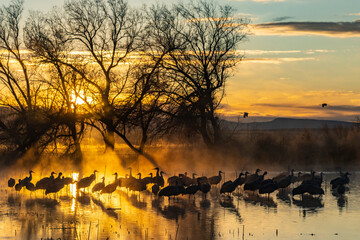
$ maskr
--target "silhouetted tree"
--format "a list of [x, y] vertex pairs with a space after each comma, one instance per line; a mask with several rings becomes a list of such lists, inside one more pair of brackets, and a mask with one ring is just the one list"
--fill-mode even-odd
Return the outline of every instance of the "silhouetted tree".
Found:
[[33, 64], [30, 54], [22, 49], [24, 46], [22, 41], [20, 29], [20, 21], [23, 8], [23, 1], [19, 0], [15, 0], [11, 4], [0, 8], [0, 72], [1, 96], [0, 103], [2, 107], [2, 112], [0, 120], [0, 131], [2, 143], [18, 157], [23, 155], [31, 149], [36, 157], [44, 149], [51, 140], [51, 136], [46, 133], [54, 131], [48, 118], [46, 113], [51, 110], [43, 108], [43, 100], [39, 97], [42, 86], [41, 82], [37, 81], [35, 74], [39, 66]]
[[155, 38], [153, 43], [160, 47], [172, 45], [174, 50], [170, 51], [164, 59], [161, 66], [164, 69], [168, 86], [167, 93], [173, 104], [177, 108], [170, 108], [176, 112], [169, 112], [175, 116], [177, 126], [186, 126], [186, 129], [195, 130], [200, 133], [205, 143], [210, 147], [216, 146], [222, 142], [222, 135], [216, 111], [223, 97], [225, 90], [226, 81], [237, 62], [241, 60], [241, 56], [236, 52], [238, 45], [245, 37], [244, 29], [246, 22], [235, 17], [233, 9], [228, 6], [219, 6], [214, 3], [205, 1], [197, 1], [193, 3], [177, 4], [170, 9], [165, 7], [158, 7], [158, 15], [169, 19], [169, 29], [165, 29], [160, 26], [155, 25], [158, 31], [164, 34], [168, 33], [172, 37]]
[[52, 123], [58, 127], [54, 137], [55, 141], [55, 150], [57, 140], [60, 139], [65, 142], [66, 149], [65, 153], [72, 155], [75, 163], [78, 164], [82, 161], [82, 155], [80, 141], [84, 131], [84, 123], [85, 113], [77, 111], [79, 107], [76, 102], [80, 95], [84, 97], [84, 88], [79, 80], [80, 76], [68, 66], [62, 64], [60, 60], [64, 61], [68, 61], [72, 59], [71, 54], [72, 47], [68, 42], [70, 41], [66, 37], [60, 26], [54, 24], [54, 19], [45, 16], [37, 12], [28, 18], [24, 29], [25, 35], [25, 43], [27, 47], [32, 53], [32, 57], [38, 59], [38, 64], [41, 64], [43, 71], [40, 72], [41, 80], [46, 87], [46, 91], [49, 97], [49, 103], [52, 107], [53, 112], [51, 117]]

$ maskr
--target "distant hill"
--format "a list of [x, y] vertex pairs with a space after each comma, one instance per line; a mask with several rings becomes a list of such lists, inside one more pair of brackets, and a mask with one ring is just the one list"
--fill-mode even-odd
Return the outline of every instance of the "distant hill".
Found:
[[228, 121], [224, 121], [223, 125], [233, 129], [237, 125], [237, 129], [240, 130], [252, 129], [255, 130], [268, 130], [303, 129], [305, 128], [310, 129], [319, 129], [325, 126], [332, 128], [339, 126], [348, 127], [354, 126], [353, 122], [338, 121], [330, 120], [325, 120], [303, 119], [281, 118], [277, 118], [273, 120], [266, 122], [239, 123]]

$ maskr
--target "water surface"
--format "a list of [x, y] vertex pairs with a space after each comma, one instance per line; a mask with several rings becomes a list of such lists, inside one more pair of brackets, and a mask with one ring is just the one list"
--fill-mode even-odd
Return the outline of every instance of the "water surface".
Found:
[[322, 184], [326, 194], [321, 198], [306, 197], [302, 200], [298, 196], [293, 199], [288, 191], [272, 193], [268, 199], [266, 195], [260, 196], [238, 190], [230, 197], [218, 196], [219, 189], [213, 189], [205, 200], [201, 194], [197, 194], [195, 199], [184, 196], [175, 200], [166, 198], [159, 199], [149, 193], [144, 192], [140, 194], [128, 192], [124, 189], [118, 189], [112, 196], [84, 195], [76, 200], [73, 196], [72, 189], [64, 190], [58, 196], [44, 197], [41, 192], [30, 194], [25, 189], [18, 193], [11, 189], [7, 188], [7, 179], [3, 178], [0, 185], [0, 239], [154, 239], [360, 239], [360, 234], [358, 228], [360, 220], [360, 180], [359, 173], [353, 172], [350, 178], [349, 191], [343, 196], [338, 196], [331, 191], [329, 185], [329, 180], [337, 176], [337, 173], [325, 173], [326, 182]]

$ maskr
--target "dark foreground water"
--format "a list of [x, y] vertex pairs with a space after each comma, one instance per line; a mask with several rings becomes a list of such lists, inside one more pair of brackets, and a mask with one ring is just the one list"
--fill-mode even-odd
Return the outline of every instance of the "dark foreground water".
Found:
[[30, 194], [25, 189], [18, 193], [11, 189], [7, 188], [7, 179], [1, 179], [0, 190], [0, 239], [157, 239], [290, 239], [360, 239], [360, 173], [353, 172], [350, 178], [349, 192], [341, 197], [333, 194], [329, 186], [329, 180], [338, 175], [333, 173], [325, 173], [326, 183], [322, 185], [326, 192], [322, 198], [305, 198], [301, 201], [299, 197], [292, 199], [288, 192], [282, 193], [274, 192], [269, 199], [265, 196], [258, 196], [237, 191], [231, 198], [220, 197], [217, 189], [213, 189], [205, 201], [199, 193], [194, 200], [184, 196], [176, 200], [158, 199], [149, 193], [136, 194], [128, 193], [124, 190], [118, 189], [109, 199], [108, 196], [85, 195], [77, 199], [73, 198], [74, 187], [63, 192], [56, 198], [43, 198], [42, 193]]

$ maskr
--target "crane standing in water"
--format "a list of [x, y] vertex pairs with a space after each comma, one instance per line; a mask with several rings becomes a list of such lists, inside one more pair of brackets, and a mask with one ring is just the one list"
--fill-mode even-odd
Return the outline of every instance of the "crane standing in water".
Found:
[[116, 172], [112, 175], [115, 175], [115, 179], [113, 183], [107, 185], [101, 190], [101, 194], [109, 194], [109, 198], [110, 198], [112, 194], [116, 189], [119, 184], [118, 179], [118, 173]]
[[65, 186], [64, 183], [61, 178], [62, 174], [62, 172], [59, 172], [58, 177], [55, 179], [49, 184], [47, 186], [45, 191], [45, 195], [49, 194], [50, 193], [54, 193], [56, 194], [58, 192]]
[[11, 178], [8, 180], [8, 187], [11, 188], [15, 185], [15, 179]]
[[105, 186], [105, 177], [102, 177], [102, 179], [103, 181], [98, 183], [93, 186], [92, 191], [93, 193], [101, 191]]
[[211, 185], [217, 185], [221, 182], [222, 178], [222, 175], [220, 175], [224, 172], [220, 171], [219, 172], [217, 176], [213, 176], [208, 178], [208, 183]]
[[77, 185], [77, 189], [79, 190], [85, 188], [85, 189], [89, 187], [96, 178], [96, 172], [99, 172], [96, 170], [94, 170], [93, 174], [92, 174], [88, 177], [83, 178], [78, 181]]
[[157, 171], [156, 175], [153, 179], [153, 183], [159, 185], [160, 187], [164, 187], [165, 182], [164, 181], [163, 174], [166, 172], [161, 171], [159, 175], [159, 170], [160, 172], [159, 168], [155, 168]]
[[208, 183], [201, 183], [199, 177], [198, 179], [198, 183], [199, 189], [204, 195], [206, 200], [207, 194], [211, 189], [211, 185]]
[[222, 184], [224, 185], [221, 186], [220, 193], [221, 194], [225, 193], [224, 194], [228, 193], [230, 198], [230, 194], [236, 189], [237, 185], [235, 184], [234, 183], [234, 182], [230, 180], [231, 181], [228, 181]]

